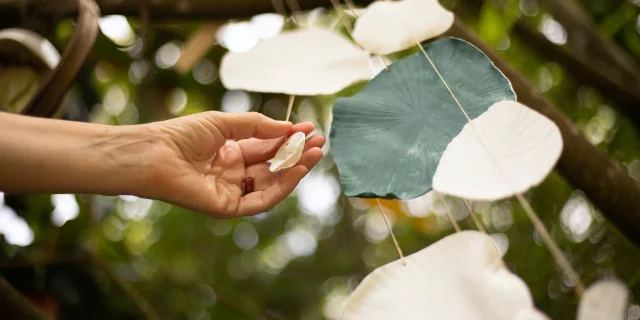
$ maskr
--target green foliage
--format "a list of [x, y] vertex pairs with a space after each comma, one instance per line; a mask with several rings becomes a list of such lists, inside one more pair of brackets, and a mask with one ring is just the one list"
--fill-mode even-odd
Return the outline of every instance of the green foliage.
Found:
[[[398, 258], [374, 202], [338, 196], [337, 169], [328, 155], [294, 194], [273, 211], [251, 218], [218, 220], [156, 201], [152, 202], [126, 197], [76, 196], [80, 215], [59, 228], [50, 222], [54, 208], [48, 195], [6, 195], [4, 203], [26, 219], [36, 238], [26, 248], [7, 243], [6, 236], [0, 236], [0, 272], [25, 293], [46, 293], [59, 303], [62, 318], [138, 319], [140, 314], [134, 300], [121, 289], [119, 282], [130, 285], [165, 319], [338, 319], [344, 299], [367, 272]], [[159, 48], [168, 43], [183, 44], [194, 27], [190, 25], [151, 24], [147, 29], [144, 50], [117, 48], [101, 36], [90, 60], [86, 63], [67, 106], [67, 118], [122, 125], [146, 122], [208, 110], [223, 110], [231, 100], [246, 103], [248, 108], [270, 114], [285, 114], [287, 97], [257, 94], [229, 94], [218, 81], [216, 68], [225, 49], [215, 45], [204, 58], [206, 62], [184, 77], [155, 63]], [[609, 99], [566, 72], [561, 66], [540, 59], [516, 37], [508, 33], [510, 22], [499, 12], [482, 13], [482, 26], [475, 29], [481, 34], [490, 29], [486, 39], [582, 129], [588, 139], [629, 168], [630, 172], [640, 178], [640, 133], [614, 106]], [[614, 275], [627, 283], [632, 291], [631, 310], [638, 309], [640, 253], [576, 190], [557, 174], [552, 174], [543, 184], [526, 194], [561, 248], [568, 254], [586, 283]], [[483, 222], [496, 239], [507, 239], [504, 258], [510, 269], [524, 279], [532, 292], [536, 305], [553, 319], [574, 319], [577, 302], [566, 279], [559, 271], [519, 205], [510, 199], [477, 208]], [[453, 232], [440, 202], [427, 197], [408, 202], [383, 201], [405, 255], [416, 251]], [[319, 132], [326, 135], [334, 97], [302, 98], [296, 99], [295, 117], [315, 120]], [[609, 34], [637, 59], [640, 59], [640, 42], [634, 18]], [[585, 7], [600, 21], [616, 10], [615, 1], [584, 1]], [[60, 23], [53, 37], [55, 46], [63, 48], [74, 25], [67, 21]], [[473, 228], [462, 203], [446, 199], [465, 230]], [[118, 278], [112, 278], [83, 253], [93, 249]], [[332, 12], [317, 21], [316, 26], [340, 28], [337, 17]], [[124, 91], [126, 99], [122, 112], [116, 113], [110, 104]], [[541, 20], [541, 9], [533, 16], [519, 16], [533, 26]], [[339, 96], [352, 96], [359, 88], [350, 88]], [[183, 109], [179, 97], [183, 89], [187, 99]], [[413, 49], [390, 58], [396, 58], [418, 52]], [[478, 19], [475, 11], [465, 22]]]
[[519, 17], [520, 13], [518, 0], [504, 0], [501, 8], [496, 7], [493, 1], [488, 1], [483, 4], [479, 15], [478, 28], [478, 33], [482, 40], [493, 46], [498, 46], [508, 35], [513, 25]]

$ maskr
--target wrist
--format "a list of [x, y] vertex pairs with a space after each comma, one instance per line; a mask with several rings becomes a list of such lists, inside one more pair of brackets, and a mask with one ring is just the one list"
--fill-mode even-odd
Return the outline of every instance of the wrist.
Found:
[[92, 145], [102, 161], [104, 167], [106, 186], [102, 193], [108, 195], [128, 194], [143, 197], [150, 197], [147, 193], [148, 186], [152, 185], [153, 171], [152, 152], [154, 148], [154, 135], [150, 127], [146, 125], [134, 125], [130, 126], [113, 126], [101, 131], [93, 140]]

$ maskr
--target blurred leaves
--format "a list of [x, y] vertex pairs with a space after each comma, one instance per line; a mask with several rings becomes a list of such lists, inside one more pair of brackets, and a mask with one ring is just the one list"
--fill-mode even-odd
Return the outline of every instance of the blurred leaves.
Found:
[[[50, 195], [5, 195], [0, 203], [13, 209], [34, 233], [33, 244], [23, 247], [7, 243], [5, 234], [0, 236], [0, 272], [23, 292], [51, 295], [60, 303], [60, 318], [136, 319], [141, 314], [138, 307], [101, 268], [85, 258], [86, 251], [95, 251], [118, 279], [134, 288], [163, 319], [339, 319], [346, 298], [368, 271], [398, 258], [375, 201], [345, 198], [339, 194], [336, 171], [327, 145], [326, 156], [291, 196], [270, 212], [249, 218], [218, 220], [163, 203], [133, 197], [75, 196], [80, 215], [58, 227], [51, 220], [55, 209]], [[71, 96], [66, 111], [69, 118], [121, 125], [147, 122], [210, 110], [232, 110], [239, 107], [257, 110], [277, 119], [285, 116], [287, 96], [226, 91], [218, 79], [217, 67], [225, 49], [215, 45], [184, 77], [156, 62], [159, 49], [170, 43], [180, 47], [202, 23], [195, 21], [182, 24], [149, 24], [144, 40], [138, 37], [132, 46], [118, 47], [101, 34]], [[484, 3], [482, 9], [463, 19], [476, 22], [476, 31], [540, 88], [596, 144], [626, 166], [632, 175], [640, 178], [640, 134], [631, 121], [617, 112], [609, 98], [573, 78], [562, 66], [542, 60], [508, 32], [516, 18], [539, 24], [544, 13], [527, 0]], [[585, 200], [579, 190], [575, 190], [555, 172], [527, 196], [560, 246], [569, 256], [586, 283], [615, 276], [626, 282], [631, 288], [629, 319], [639, 319], [640, 276], [637, 265], [640, 253]], [[524, 279], [531, 291], [537, 307], [555, 319], [573, 319], [578, 302], [571, 292], [571, 283], [559, 271], [519, 205], [510, 199], [493, 203], [474, 203], [474, 208], [499, 247], [511, 271]], [[416, 252], [452, 232], [442, 202], [428, 194], [408, 201], [382, 201], [405, 255]], [[582, 1], [604, 31], [640, 61], [640, 39], [636, 22], [638, 6], [624, 1]], [[336, 96], [352, 96], [363, 84], [347, 88], [336, 95], [296, 99], [293, 119], [315, 121], [318, 133], [329, 135], [331, 107]], [[474, 229], [467, 209], [457, 199], [445, 199], [464, 229]], [[349, 37], [331, 9], [316, 17], [314, 26], [332, 28]], [[74, 27], [69, 19], [59, 23], [51, 40], [62, 49]], [[387, 57], [391, 61], [416, 52], [412, 49]], [[140, 22], [128, 19], [135, 33], [140, 31]], [[292, 21], [286, 19], [284, 29], [294, 28]], [[632, 16], [624, 22], [617, 17]]]

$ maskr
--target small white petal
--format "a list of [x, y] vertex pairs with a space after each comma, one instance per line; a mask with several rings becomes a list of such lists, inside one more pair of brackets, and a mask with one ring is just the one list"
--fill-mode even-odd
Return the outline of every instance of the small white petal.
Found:
[[407, 49], [416, 45], [416, 41], [421, 42], [440, 35], [445, 32], [452, 26], [454, 19], [453, 13], [442, 7], [437, 0], [403, 0], [399, 1], [376, 1], [369, 5], [365, 13], [355, 23], [353, 37], [362, 47], [378, 55], [384, 55]]
[[333, 94], [355, 83], [368, 80], [373, 76], [369, 66], [369, 54], [357, 48], [342, 36], [332, 31], [319, 29], [306, 29], [285, 33], [262, 41], [246, 52], [228, 52], [221, 61], [220, 76], [222, 82], [226, 88], [231, 90], [235, 89], [258, 92], [281, 93], [293, 95], [310, 95]]
[[294, 165], [298, 162], [303, 152], [305, 143], [305, 134], [301, 132], [297, 132], [290, 137], [280, 148], [276, 154], [270, 166], [270, 171], [275, 172], [292, 167]]
[[433, 320], [456, 319], [482, 319], [501, 320], [524, 319], [548, 319], [534, 307], [531, 295], [525, 283], [515, 275], [508, 271], [501, 259], [490, 237], [482, 233], [474, 231], [464, 231], [444, 238], [436, 243], [412, 255], [406, 257], [406, 266], [399, 259], [377, 269], [366, 277], [353, 293], [346, 305], [342, 320], [378, 320], [399, 319], [408, 320], [429, 319]]
[[535, 111], [515, 101], [502, 101], [493, 105], [483, 114], [473, 120], [473, 125], [467, 124], [459, 134], [450, 142], [441, 158], [433, 178], [433, 188], [443, 193], [472, 200], [500, 200], [526, 191], [542, 182], [551, 171], [562, 153], [563, 141], [559, 129], [552, 121]]

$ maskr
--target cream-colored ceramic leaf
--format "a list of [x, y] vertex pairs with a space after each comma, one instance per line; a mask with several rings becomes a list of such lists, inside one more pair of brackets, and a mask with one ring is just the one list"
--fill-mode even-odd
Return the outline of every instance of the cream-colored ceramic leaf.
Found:
[[482, 320], [547, 319], [544, 315], [535, 309], [530, 292], [525, 283], [507, 269], [490, 237], [477, 231], [464, 231], [446, 237], [426, 248], [405, 258], [407, 265], [398, 260], [378, 268], [366, 277], [353, 293], [346, 305], [342, 320], [390, 320], [394, 319], [411, 320], [447, 320], [451, 319]]
[[416, 45], [416, 41], [421, 42], [440, 35], [448, 30], [454, 22], [454, 14], [441, 6], [438, 0], [402, 0], [398, 1], [376, 1], [369, 5], [365, 13], [356, 21], [353, 32], [353, 39], [367, 50], [378, 55], [384, 55], [407, 49]]
[[310, 95], [333, 94], [355, 83], [368, 80], [373, 76], [369, 63], [369, 54], [355, 47], [347, 39], [332, 31], [320, 29], [305, 29], [286, 33], [262, 41], [247, 52], [229, 52], [222, 58], [220, 70], [220, 77], [223, 84], [227, 89], [237, 89], [258, 92], [283, 93], [293, 95]]
[[21, 56], [29, 56], [34, 58], [41, 63], [48, 69], [54, 69], [60, 61], [60, 55], [52, 44], [48, 40], [33, 32], [25, 29], [13, 28], [0, 30], [0, 51], [6, 54], [8, 54], [17, 58]]
[[629, 292], [625, 284], [617, 280], [601, 280], [590, 286], [585, 292], [580, 301], [577, 316], [577, 320], [620, 320], [627, 319], [626, 315]]
[[460, 133], [449, 143], [440, 160], [433, 178], [433, 188], [442, 193], [473, 200], [499, 200], [524, 192], [542, 182], [551, 171], [562, 153], [563, 141], [559, 129], [552, 121], [535, 111], [515, 101], [501, 101], [491, 106], [488, 110], [473, 121], [473, 126], [466, 124]]
[[298, 162], [303, 152], [305, 144], [305, 134], [301, 132], [297, 132], [290, 137], [288, 139], [279, 149], [271, 163], [270, 168], [270, 172], [275, 172], [292, 167]]
[[0, 106], [12, 112], [18, 112], [22, 110], [36, 94], [39, 87], [39, 76], [34, 69], [28, 66], [14, 66], [0, 67]]

